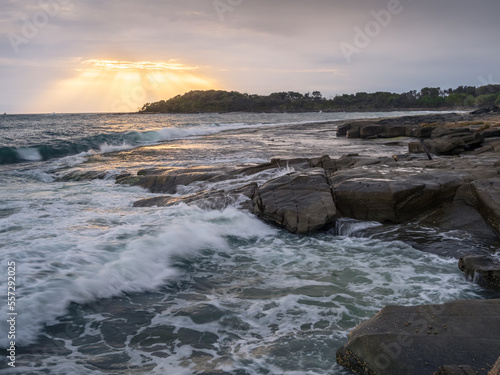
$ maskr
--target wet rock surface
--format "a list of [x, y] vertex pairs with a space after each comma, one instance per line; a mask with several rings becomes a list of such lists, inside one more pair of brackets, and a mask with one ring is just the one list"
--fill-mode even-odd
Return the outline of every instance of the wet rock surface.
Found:
[[471, 368], [475, 373], [486, 375], [497, 359], [500, 352], [500, 300], [481, 300], [477, 301], [456, 301], [440, 305], [430, 305], [413, 307], [387, 306], [374, 317], [358, 326], [350, 333], [348, 341], [337, 353], [337, 362], [359, 374], [393, 374], [410, 375], [431, 374], [441, 368], [447, 371], [454, 367], [466, 371]]
[[376, 120], [365, 120], [348, 122], [338, 127], [337, 136], [346, 136], [352, 138], [360, 137], [362, 138], [379, 137], [388, 138], [404, 136], [429, 137], [431, 133], [435, 128], [438, 123], [464, 121], [469, 121], [473, 119], [475, 115], [469, 114], [445, 113], [447, 114], [436, 114], [416, 116], [406, 116], [395, 118]]
[[118, 179], [117, 178], [117, 183], [143, 187], [154, 193], [159, 193], [176, 194], [178, 186], [184, 186], [196, 182], [211, 180], [222, 177], [220, 172], [202, 169], [191, 168], [193, 169], [174, 169], [160, 170], [156, 169], [148, 170], [139, 170], [136, 176], [130, 176]]
[[485, 138], [499, 137], [500, 133], [496, 116], [500, 110], [497, 106], [491, 108], [485, 108], [466, 114], [451, 113], [404, 117], [393, 119], [384, 119], [376, 121], [355, 121], [346, 123], [338, 127], [337, 135], [349, 138], [383, 138], [406, 137], [425, 138], [425, 142], [417, 141], [411, 142], [407, 145], [410, 153], [423, 153], [427, 150], [436, 155], [457, 155], [463, 152], [476, 150], [484, 146]]
[[74, 181], [97, 180], [107, 180], [114, 179], [116, 180], [126, 178], [132, 175], [130, 172], [122, 170], [103, 171], [97, 170], [80, 170], [76, 169], [69, 172], [62, 172], [56, 177], [56, 181]]
[[496, 231], [500, 233], [500, 178], [496, 176], [497, 177], [473, 181], [471, 184], [476, 201], [478, 210], [487, 221], [489, 225], [493, 227]]
[[[338, 217], [343, 217], [385, 223], [400, 223], [420, 221], [439, 227], [466, 230], [489, 237], [500, 235], [500, 154], [494, 151], [481, 154], [439, 158], [431, 160], [406, 154], [374, 158], [366, 156], [352, 155], [333, 159], [328, 156], [308, 159], [282, 160], [222, 173], [185, 170], [161, 175], [145, 174], [149, 182], [142, 185], [152, 192], [165, 191], [176, 192], [180, 183], [187, 184], [206, 179], [235, 179], [239, 176], [249, 176], [280, 168], [286, 172], [283, 176], [259, 183], [252, 183], [227, 191], [209, 189], [186, 195], [159, 196], [136, 201], [135, 207], [167, 206], [180, 203], [195, 204], [203, 208], [221, 209], [240, 201], [244, 207], [266, 221], [298, 234], [308, 234], [330, 228]], [[118, 183], [127, 183], [142, 176], [126, 177]]]
[[236, 202], [237, 197], [229, 192], [219, 191], [204, 191], [202, 192], [196, 193], [186, 196], [177, 197], [167, 196], [161, 196], [144, 199], [134, 202], [134, 207], [167, 207], [181, 203], [188, 204], [194, 204], [203, 209], [222, 209]]
[[268, 182], [258, 188], [253, 200], [255, 214], [265, 220], [273, 223], [293, 233], [304, 234], [312, 233], [322, 229], [332, 224], [338, 215], [332, 196], [331, 189], [323, 169], [313, 169], [306, 173], [293, 173]]
[[438, 371], [433, 374], [436, 375], [475, 375], [476, 373], [473, 369], [473, 368], [469, 366], [458, 365], [447, 365], [445, 366], [441, 366]]
[[[480, 157], [445, 158], [432, 161], [421, 159], [406, 160], [402, 157], [398, 163], [393, 158], [372, 158], [347, 157], [336, 160], [337, 165], [334, 169], [325, 170], [331, 192], [331, 198], [336, 210], [335, 214], [332, 206], [329, 211], [334, 217], [347, 217], [360, 220], [377, 221], [384, 223], [400, 223], [423, 220], [430, 215], [434, 215], [432, 224], [438, 227], [448, 225], [450, 229], [466, 228], [470, 225], [479, 232], [490, 227], [498, 236], [500, 232], [500, 198], [497, 193], [500, 171], [496, 163], [500, 160], [500, 153], [487, 153]], [[271, 191], [280, 191], [279, 197], [285, 197], [283, 189], [290, 195], [287, 199], [275, 199], [272, 204], [275, 212], [290, 204], [292, 195], [297, 201], [304, 202], [311, 199], [305, 192], [292, 190], [284, 181], [284, 177], [257, 188], [254, 198], [254, 204], [262, 189], [267, 193], [268, 201], [272, 201]], [[317, 208], [298, 205], [296, 209], [300, 220], [319, 212]], [[325, 183], [316, 181], [305, 172], [298, 172], [287, 177], [296, 179], [300, 176], [303, 184], [307, 181], [318, 187]], [[267, 215], [257, 210], [256, 213], [265, 220], [281, 225], [282, 219]], [[309, 233], [323, 227], [319, 224], [306, 230], [298, 230], [293, 227], [285, 227], [295, 233]], [[325, 186], [320, 200], [324, 208], [329, 197]], [[454, 220], [447, 220], [465, 205], [467, 209]], [[332, 220], [331, 216], [325, 215], [324, 225], [330, 224]], [[324, 164], [332, 165], [331, 160]]]
[[384, 171], [373, 172], [360, 170], [353, 170], [332, 176], [331, 181], [335, 201], [340, 212], [345, 216], [361, 220], [371, 220], [383, 222], [398, 223], [409, 220], [443, 203], [452, 199], [463, 180], [454, 174], [432, 171], [425, 174], [412, 174], [405, 171], [395, 171], [389, 174]]
[[437, 128], [431, 132], [431, 139], [426, 139], [423, 143], [419, 142], [411, 142], [409, 145], [409, 152], [420, 153], [425, 152], [425, 147], [431, 153], [437, 155], [457, 155], [466, 151], [471, 151], [480, 148], [484, 143], [485, 138], [483, 133], [477, 132], [472, 132], [469, 128], [449, 129]]
[[500, 290], [500, 257], [492, 255], [478, 255], [474, 254], [472, 255], [466, 255], [460, 258], [459, 263], [459, 267], [465, 274], [467, 278], [479, 284], [499, 290]]

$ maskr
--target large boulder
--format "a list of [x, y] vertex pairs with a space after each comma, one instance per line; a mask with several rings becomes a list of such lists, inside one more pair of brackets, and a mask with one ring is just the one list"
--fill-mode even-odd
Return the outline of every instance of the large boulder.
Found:
[[331, 183], [334, 194], [334, 200], [337, 208], [344, 216], [360, 220], [364, 220], [397, 223], [412, 219], [429, 210], [434, 209], [446, 202], [452, 200], [457, 190], [463, 182], [461, 176], [454, 173], [439, 171], [431, 171], [427, 173], [417, 173], [409, 171], [371, 171], [360, 169], [355, 169], [351, 171], [342, 171], [331, 177]]
[[369, 138], [376, 137], [376, 136], [384, 131], [384, 127], [383, 126], [379, 124], [370, 123], [366, 123], [361, 126], [360, 127], [360, 137], [363, 138]]
[[484, 137], [481, 133], [464, 131], [462, 132], [455, 132], [426, 141], [431, 152], [437, 155], [454, 155], [459, 154], [465, 151], [470, 151], [475, 149], [481, 147], [484, 141]]
[[[481, 147], [484, 142], [484, 134], [477, 132], [471, 132], [470, 129], [465, 128], [454, 131], [444, 128], [437, 128], [432, 131], [431, 139], [427, 139], [423, 142], [427, 148], [432, 154], [439, 155], [457, 155], [465, 151], [470, 151]], [[424, 145], [420, 142], [409, 142], [409, 152], [416, 153], [420, 153], [424, 152]]]
[[[500, 177], [486, 179], [473, 181], [471, 184], [476, 200], [476, 207], [483, 217], [496, 232], [500, 234]], [[494, 167], [490, 169], [494, 171]]]
[[[466, 232], [484, 239], [488, 239], [492, 241], [496, 241], [498, 237], [497, 233], [491, 228], [476, 209], [472, 206], [457, 198], [459, 191], [452, 202], [445, 203], [436, 209], [418, 218], [418, 224], [434, 227], [438, 227], [442, 230], [460, 230]], [[455, 249], [456, 253], [460, 253], [463, 249]]]
[[384, 128], [382, 132], [378, 134], [379, 137], [384, 138], [388, 138], [403, 137], [407, 135], [408, 130], [409, 126], [399, 125], [395, 125], [393, 126], [384, 126]]
[[348, 342], [337, 351], [337, 360], [339, 364], [359, 374], [368, 375], [413, 375], [432, 374], [445, 366], [454, 366], [466, 369], [470, 367], [478, 374], [487, 375], [500, 354], [500, 300], [477, 300], [455, 301], [441, 305], [407, 306], [387, 306], [374, 317], [356, 327], [349, 335]]
[[390, 138], [410, 136], [421, 137], [429, 137], [433, 128], [423, 127], [419, 125], [411, 124], [388, 122], [386, 119], [381, 121], [356, 121], [340, 125], [337, 129], [337, 136], [341, 137], [345, 136], [348, 138]]
[[270, 181], [266, 183], [257, 189], [253, 198], [253, 211], [262, 219], [277, 225], [293, 233], [302, 234], [307, 234], [315, 232], [332, 224], [339, 215], [334, 203], [328, 180], [323, 169], [312, 169], [306, 173], [295, 172]]
[[423, 138], [429, 138], [434, 130], [436, 128], [433, 126], [419, 126], [415, 127], [408, 127], [407, 130], [406, 136], [410, 137]]
[[372, 138], [376, 137], [385, 138], [390, 138], [402, 136], [406, 136], [407, 132], [407, 126], [403, 125], [383, 124], [378, 121], [358, 121], [340, 125], [337, 129], [337, 136], [346, 136], [349, 138]]
[[347, 122], [349, 123], [345, 123], [338, 126], [336, 132], [337, 137], [342, 137], [347, 136], [347, 131], [348, 131], [352, 128], [353, 124], [352, 122]]

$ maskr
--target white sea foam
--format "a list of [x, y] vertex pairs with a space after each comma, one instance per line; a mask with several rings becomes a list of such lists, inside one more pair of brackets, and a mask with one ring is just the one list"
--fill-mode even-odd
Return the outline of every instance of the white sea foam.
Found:
[[372, 221], [361, 221], [353, 219], [345, 218], [341, 218], [336, 221], [334, 230], [334, 234], [341, 236], [357, 237], [361, 234], [363, 230], [370, 228], [381, 226], [382, 224], [378, 222]]
[[[229, 311], [247, 325], [245, 329], [231, 330], [215, 321], [193, 326], [190, 316], [175, 313], [185, 308], [192, 308], [196, 301], [182, 298], [168, 300], [172, 304], [152, 320], [151, 327], [170, 325], [190, 328], [219, 335], [219, 343], [225, 343], [222, 351], [214, 355], [214, 363], [223, 359], [227, 367], [214, 367], [228, 371], [243, 367], [250, 373], [258, 374], [260, 368], [273, 369], [275, 373], [293, 373], [297, 368], [308, 369], [310, 374], [342, 373], [332, 361], [324, 361], [321, 352], [332, 349], [329, 345], [339, 346], [346, 338], [348, 330], [375, 314], [387, 304], [411, 305], [443, 303], [454, 299], [477, 298], [480, 288], [466, 281], [456, 267], [456, 260], [419, 252], [404, 243], [345, 237], [316, 236], [299, 238], [280, 232], [272, 238], [260, 238], [258, 242], [223, 250], [227, 256], [211, 258], [217, 266], [217, 272], [198, 273], [207, 276], [215, 287], [204, 292], [205, 299], [200, 304], [208, 303], [224, 311]], [[154, 358], [159, 370], [175, 364], [180, 365], [190, 353], [172, 354], [166, 360]], [[302, 347], [298, 352], [289, 352], [291, 347]]]
[[[178, 257], [188, 259], [207, 249], [222, 250], [227, 248], [226, 237], [235, 233], [244, 238], [267, 236], [275, 231], [256, 219], [231, 207], [223, 211], [207, 211], [182, 205], [166, 209], [150, 209], [145, 216], [143, 210], [134, 210], [129, 208], [140, 189], [116, 188], [122, 192], [117, 196], [112, 183], [100, 181], [90, 184], [56, 183], [51, 194], [33, 186], [24, 189], [29, 201], [15, 201], [18, 211], [4, 219], [0, 219], [0, 230], [7, 232], [11, 246], [8, 253], [1, 253], [1, 263], [14, 259], [19, 266], [18, 276], [20, 295], [17, 301], [18, 310], [24, 312], [19, 317], [17, 341], [22, 346], [34, 341], [45, 323], [55, 322], [55, 318], [64, 314], [70, 302], [84, 303], [100, 298], [119, 295], [124, 292], [138, 292], [152, 290], [177, 277], [178, 271], [172, 259]], [[6, 323], [1, 323], [0, 346], [7, 344]], [[144, 226], [150, 227], [146, 234], [143, 230]], [[20, 232], [14, 228], [24, 228]]]
[[68, 167], [74, 167], [87, 161], [89, 156], [96, 155], [96, 152], [93, 150], [89, 150], [91, 151], [84, 152], [74, 155], [66, 156], [58, 159], [54, 159], [49, 161], [46, 166], [47, 170], [52, 171], [63, 168]]
[[206, 135], [218, 133], [222, 131], [238, 129], [251, 126], [259, 126], [257, 125], [250, 125], [242, 123], [233, 123], [229, 124], [210, 124], [186, 127], [169, 127], [158, 130], [139, 132], [130, 132], [125, 134], [126, 138], [132, 140], [138, 144], [151, 144], [165, 141], [182, 139], [189, 137]]
[[101, 153], [107, 153], [121, 151], [129, 149], [134, 148], [134, 146], [124, 143], [121, 145], [110, 145], [106, 142], [102, 144], [101, 144], [99, 148]]
[[16, 170], [10, 171], [5, 173], [6, 176], [12, 177], [16, 177], [32, 179], [38, 181], [48, 183], [54, 181], [54, 176], [46, 171], [39, 169], [29, 169], [25, 170]]
[[39, 148], [20, 148], [16, 150], [16, 151], [18, 155], [21, 160], [30, 161], [39, 161], [43, 159], [38, 149]]

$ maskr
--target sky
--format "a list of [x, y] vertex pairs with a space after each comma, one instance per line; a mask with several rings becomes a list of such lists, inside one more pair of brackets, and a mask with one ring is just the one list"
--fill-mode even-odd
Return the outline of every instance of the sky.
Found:
[[498, 40], [500, 33], [500, 0], [187, 0], [0, 0], [0, 112], [15, 113], [92, 112], [136, 112], [144, 103], [162, 100], [193, 90], [219, 89], [266, 95], [277, 91], [320, 92], [327, 98], [346, 93], [386, 91], [399, 93], [425, 87], [455, 88], [461, 85], [479, 86], [500, 81], [500, 51]]

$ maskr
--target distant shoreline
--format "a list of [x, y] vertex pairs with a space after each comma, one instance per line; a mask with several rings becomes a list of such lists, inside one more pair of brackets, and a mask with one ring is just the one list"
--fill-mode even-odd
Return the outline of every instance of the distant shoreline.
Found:
[[237, 112], [262, 113], [333, 112], [343, 112], [425, 110], [472, 110], [476, 108], [500, 105], [500, 85], [488, 85], [479, 88], [461, 86], [455, 89], [425, 88], [404, 93], [378, 92], [373, 93], [359, 92], [355, 94], [338, 95], [332, 98], [323, 97], [319, 91], [303, 94], [294, 91], [282, 92], [276, 92], [269, 95], [248, 94], [235, 91], [213, 90], [195, 90], [172, 98], [151, 103], [145, 103], [138, 113], [214, 113]]
[[[239, 113], [246, 114], [244, 113], [259, 114], [274, 114], [307, 113], [356, 113], [391, 112], [420, 112], [425, 113], [430, 112], [437, 113], [441, 112], [446, 113], [454, 112], [459, 113], [469, 113], [480, 108], [406, 108], [396, 109], [392, 108], [390, 109], [350, 109], [340, 110], [342, 109], [323, 110], [319, 111], [315, 110], [289, 111], [284, 112], [272, 111], [231, 111], [209, 112], [144, 112], [142, 111], [126, 113], [119, 113], [122, 114], [139, 114], [143, 115], [156, 114], [178, 114], [182, 115], [189, 114], [228, 114]], [[119, 114], [117, 113], [109, 113], [112, 114]]]

